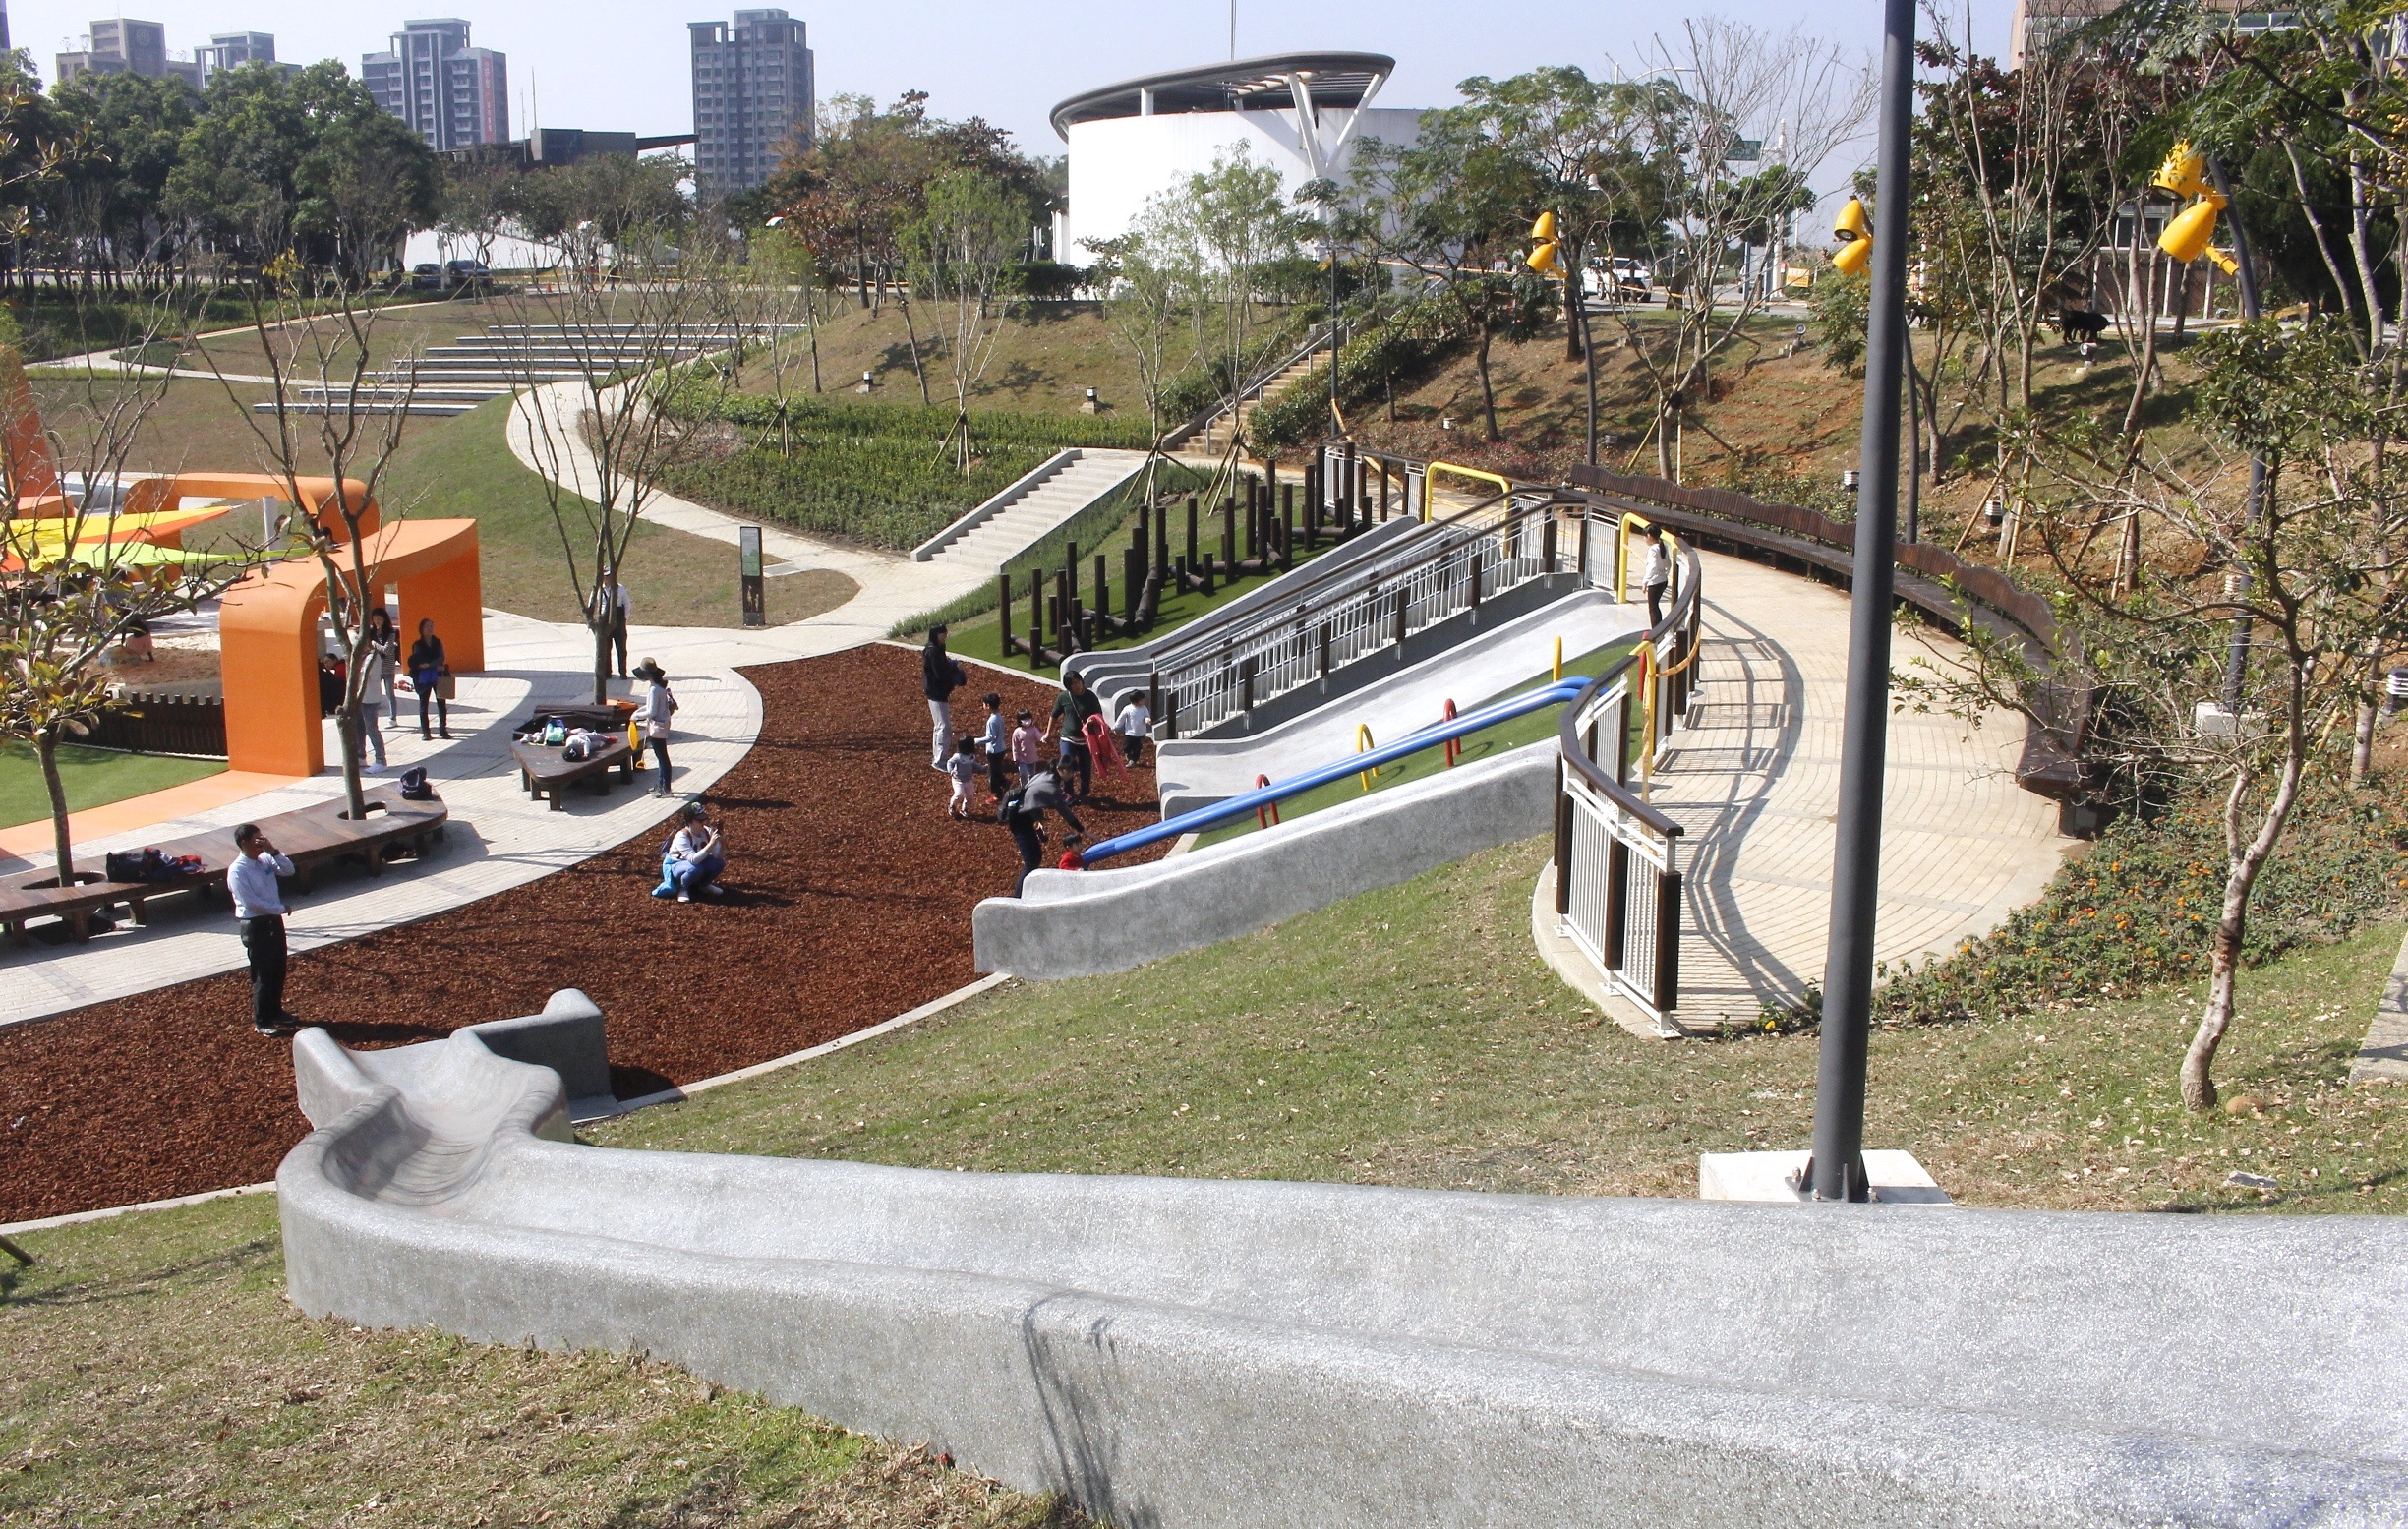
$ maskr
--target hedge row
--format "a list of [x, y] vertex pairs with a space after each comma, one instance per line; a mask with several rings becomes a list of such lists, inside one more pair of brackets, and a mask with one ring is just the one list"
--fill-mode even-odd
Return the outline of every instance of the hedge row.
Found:
[[[779, 399], [735, 393], [704, 401], [697, 391], [674, 397], [672, 406], [684, 418], [717, 418], [765, 437], [779, 431], [782, 413], [787, 432], [797, 439], [797, 451], [831, 439], [879, 439], [935, 443], [952, 437], [957, 420], [953, 408], [834, 400], [820, 396]], [[1067, 446], [1145, 450], [1151, 442], [1146, 421], [1125, 412], [1057, 415], [975, 409], [969, 414], [971, 438], [978, 451], [998, 446], [1059, 448]]]
[[825, 438], [799, 444], [792, 457], [773, 449], [743, 449], [724, 458], [683, 463], [666, 474], [667, 488], [680, 496], [808, 531], [835, 534], [890, 549], [909, 549], [1041, 464], [1056, 447], [982, 441], [967, 482], [949, 454], [924, 438]]
[[[1362, 333], [1341, 347], [1338, 362], [1339, 396], [1343, 405], [1355, 404], [1377, 395], [1384, 387], [1418, 379], [1447, 352], [1450, 343], [1408, 323], [1390, 321]], [[1259, 448], [1301, 447], [1323, 439], [1328, 425], [1329, 371], [1325, 362], [1254, 412], [1248, 434]]]

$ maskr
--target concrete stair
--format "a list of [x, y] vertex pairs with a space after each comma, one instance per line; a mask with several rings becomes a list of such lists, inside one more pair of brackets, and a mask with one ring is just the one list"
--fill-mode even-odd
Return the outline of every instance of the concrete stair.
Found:
[[1039, 483], [1022, 493], [956, 539], [920, 559], [946, 567], [978, 567], [991, 572], [1127, 481], [1145, 462], [1144, 452], [1088, 449]]
[[[1242, 432], [1263, 403], [1278, 398], [1284, 391], [1312, 374], [1323, 356], [1318, 352], [1296, 361], [1268, 381], [1256, 395], [1240, 400], [1237, 412], [1237, 426]], [[1230, 422], [1226, 416], [1216, 418], [1188, 441], [1183, 449], [1190, 454], [1218, 455], [1227, 450], [1231, 438]]]

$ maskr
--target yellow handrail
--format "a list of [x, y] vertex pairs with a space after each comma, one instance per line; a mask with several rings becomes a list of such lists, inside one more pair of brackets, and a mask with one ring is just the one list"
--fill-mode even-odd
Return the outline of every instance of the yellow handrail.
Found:
[[1431, 496], [1437, 479], [1441, 472], [1496, 485], [1500, 494], [1510, 495], [1513, 487], [1509, 480], [1498, 474], [1444, 461], [1434, 461], [1428, 464], [1424, 474], [1424, 499], [1422, 519], [1426, 522], [1432, 518]]
[[1652, 530], [1665, 545], [1668, 554], [1676, 568], [1677, 545], [1670, 531], [1655, 525], [1637, 512], [1625, 512], [1621, 517], [1618, 529], [1623, 537], [1617, 562], [1615, 590], [1617, 603], [1627, 603], [1626, 592], [1628, 550], [1628, 534], [1634, 521], [1644, 529]]
[[[1359, 753], [1370, 751], [1377, 746], [1367, 724], [1359, 724], [1357, 747]], [[1368, 793], [1372, 788], [1372, 780], [1377, 771], [1377, 767], [1359, 773], [1362, 791]]]
[[1563, 639], [1558, 635], [1554, 638], [1554, 656], [1552, 670], [1552, 681], [1561, 681], [1563, 671]]

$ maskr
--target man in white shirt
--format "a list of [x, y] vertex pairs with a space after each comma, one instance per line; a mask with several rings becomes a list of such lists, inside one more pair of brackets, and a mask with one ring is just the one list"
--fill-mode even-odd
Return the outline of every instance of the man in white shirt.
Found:
[[288, 910], [282, 899], [279, 878], [294, 874], [294, 863], [276, 850], [256, 824], [245, 824], [234, 830], [238, 857], [228, 870], [227, 885], [247, 954], [252, 980], [255, 1029], [263, 1035], [279, 1036], [292, 1033], [302, 1022], [282, 1006], [287, 965], [287, 943], [283, 919]]

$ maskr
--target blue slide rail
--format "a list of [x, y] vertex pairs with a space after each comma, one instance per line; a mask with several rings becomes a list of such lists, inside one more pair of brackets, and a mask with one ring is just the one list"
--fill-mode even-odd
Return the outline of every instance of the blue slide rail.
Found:
[[1214, 828], [1326, 784], [1341, 781], [1507, 721], [1573, 700], [1594, 682], [1587, 676], [1570, 676], [1490, 703], [1419, 731], [1385, 745], [1363, 751], [1300, 775], [1085, 848], [1079, 854], [1079, 868], [1090, 867], [1107, 858], [1187, 834]]

